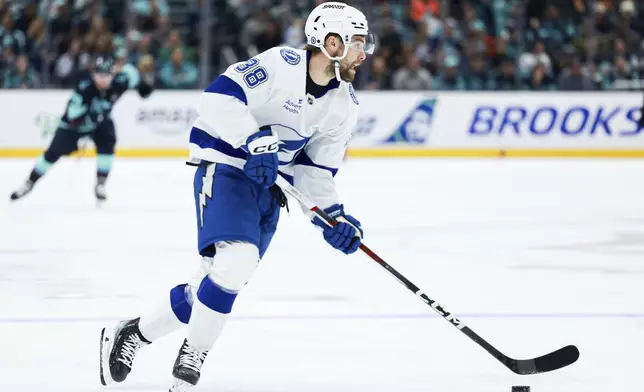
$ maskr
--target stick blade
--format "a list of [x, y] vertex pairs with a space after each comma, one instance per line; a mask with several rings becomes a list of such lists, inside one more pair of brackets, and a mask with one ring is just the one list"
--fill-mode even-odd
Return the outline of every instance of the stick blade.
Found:
[[580, 353], [577, 347], [573, 345], [569, 345], [553, 352], [537, 358], [526, 360], [511, 360], [505, 365], [511, 370], [517, 374], [521, 375], [525, 375], [543, 373], [553, 371], [570, 365], [577, 361], [580, 355]]

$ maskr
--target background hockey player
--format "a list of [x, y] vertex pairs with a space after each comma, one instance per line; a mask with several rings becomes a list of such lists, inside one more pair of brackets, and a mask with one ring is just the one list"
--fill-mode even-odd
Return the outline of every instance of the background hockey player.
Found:
[[347, 254], [355, 252], [361, 243], [362, 230], [359, 221], [345, 213], [335, 188], [334, 176], [342, 162], [346, 147], [357, 121], [358, 101], [351, 84], [357, 68], [374, 49], [373, 38], [368, 32], [367, 20], [362, 12], [344, 3], [322, 3], [309, 14], [305, 27], [308, 45], [304, 51], [285, 47], [271, 49], [245, 62], [232, 65], [207, 88], [200, 98], [199, 115], [190, 134], [191, 163], [197, 165], [194, 181], [194, 189], [198, 235], [198, 249], [203, 261], [194, 282], [175, 286], [157, 311], [148, 316], [122, 322], [114, 329], [104, 328], [101, 335], [101, 382], [123, 381], [130, 372], [135, 355], [140, 348], [188, 323], [187, 336], [177, 355], [172, 374], [176, 380], [170, 391], [183, 391], [197, 384], [203, 363], [225, 324], [238, 293], [249, 280], [271, 242], [285, 197], [274, 184], [279, 173], [342, 223], [330, 229], [316, 218], [313, 222], [321, 228], [325, 239], [331, 246]]
[[116, 141], [115, 127], [111, 117], [111, 112], [114, 105], [126, 90], [136, 88], [141, 97], [147, 98], [153, 92], [154, 76], [153, 58], [149, 56], [143, 57], [136, 68], [130, 64], [117, 64], [114, 58], [107, 56], [99, 56], [95, 60], [91, 71], [80, 76], [75, 89], [63, 115], [50, 145], [37, 162], [23, 186], [11, 194], [11, 200], [17, 200], [30, 193], [35, 184], [51, 167], [60, 157], [76, 152], [79, 139], [89, 137], [94, 141], [97, 154], [97, 176], [95, 188], [95, 196], [100, 202], [106, 199], [105, 184], [113, 163]]

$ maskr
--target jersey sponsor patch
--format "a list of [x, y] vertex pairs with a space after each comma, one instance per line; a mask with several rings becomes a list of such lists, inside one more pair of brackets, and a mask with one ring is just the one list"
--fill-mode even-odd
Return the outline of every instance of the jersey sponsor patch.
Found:
[[297, 65], [301, 61], [301, 57], [298, 53], [293, 50], [289, 49], [280, 49], [280, 54], [282, 57], [288, 64], [293, 65]]
[[359, 105], [359, 103], [354, 89], [352, 85], [353, 84], [349, 84], [349, 93], [353, 101], [356, 105]]
[[302, 107], [302, 102], [304, 101], [300, 98], [297, 102], [295, 102], [291, 100], [290, 99], [286, 100], [282, 107], [288, 112], [294, 114], [299, 114]]

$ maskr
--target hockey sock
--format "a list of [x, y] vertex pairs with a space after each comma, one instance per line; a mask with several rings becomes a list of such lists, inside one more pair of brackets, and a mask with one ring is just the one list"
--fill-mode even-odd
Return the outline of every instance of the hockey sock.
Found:
[[142, 335], [149, 341], [154, 341], [178, 329], [189, 322], [192, 310], [190, 299], [190, 286], [186, 284], [175, 286], [170, 292], [170, 307], [166, 300], [150, 314], [140, 318], [139, 327]]
[[113, 154], [97, 154], [97, 178], [99, 183], [105, 183], [113, 164], [114, 156]]
[[208, 275], [201, 282], [197, 295], [197, 300], [194, 302], [190, 319], [187, 338], [189, 344], [200, 349], [210, 350], [213, 347], [227, 320], [238, 293], [229, 291], [216, 284]]
[[29, 181], [34, 182], [38, 180], [52, 167], [55, 162], [51, 162], [47, 160], [44, 155], [37, 160], [36, 164], [29, 177]]

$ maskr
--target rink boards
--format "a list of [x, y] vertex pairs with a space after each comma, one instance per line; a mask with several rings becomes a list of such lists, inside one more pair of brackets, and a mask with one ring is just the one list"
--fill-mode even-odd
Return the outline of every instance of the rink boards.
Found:
[[[644, 157], [644, 140], [637, 124], [642, 97], [640, 93], [575, 93], [523, 92], [473, 93], [423, 92], [371, 92], [359, 91], [360, 117], [350, 144], [350, 155], [362, 157]], [[113, 111], [119, 142], [118, 155], [132, 157], [183, 157], [187, 155], [188, 132], [197, 114], [196, 108], [200, 90], [188, 91], [156, 91], [147, 101], [130, 91], [117, 102]], [[5, 91], [0, 96], [3, 124], [0, 134], [0, 157], [29, 157], [38, 155], [50, 140], [70, 96], [70, 90]]]

